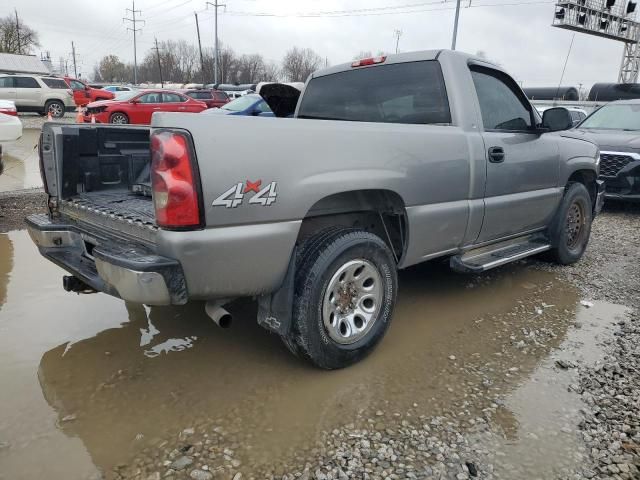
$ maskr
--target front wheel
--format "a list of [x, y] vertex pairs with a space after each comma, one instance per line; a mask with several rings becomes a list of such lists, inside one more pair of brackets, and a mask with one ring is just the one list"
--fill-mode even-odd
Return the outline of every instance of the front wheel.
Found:
[[391, 321], [397, 293], [397, 273], [393, 254], [383, 240], [371, 233], [352, 229], [335, 229], [312, 236], [301, 248], [296, 269], [292, 326], [289, 335], [283, 339], [290, 350], [321, 368], [328, 369], [342, 368], [357, 362], [369, 354], [384, 335]]
[[109, 119], [109, 122], [113, 124], [127, 124], [129, 123], [129, 119], [127, 115], [121, 112], [116, 112], [111, 115]]
[[593, 215], [590, 196], [585, 186], [581, 183], [573, 183], [568, 186], [549, 231], [552, 248], [550, 252], [551, 259], [560, 264], [565, 265], [577, 262], [584, 254], [590, 237]]

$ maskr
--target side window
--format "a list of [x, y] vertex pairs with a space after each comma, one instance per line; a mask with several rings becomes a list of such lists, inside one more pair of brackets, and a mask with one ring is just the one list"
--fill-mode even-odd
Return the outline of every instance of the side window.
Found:
[[13, 77], [0, 77], [0, 88], [14, 88]]
[[531, 112], [524, 96], [520, 91], [514, 81], [504, 73], [483, 67], [471, 66], [471, 73], [478, 98], [485, 130], [525, 130], [532, 127]]
[[34, 78], [30, 77], [14, 77], [15, 85], [18, 88], [40, 88], [40, 86], [36, 80]]
[[138, 97], [138, 102], [141, 103], [145, 104], [156, 103], [161, 103], [161, 94], [159, 93], [149, 93]]
[[163, 93], [162, 95], [163, 99], [163, 103], [177, 103], [186, 101], [186, 98], [185, 98], [180, 95], [179, 95], [172, 93]]
[[85, 90], [85, 85], [78, 81], [74, 80], [70, 80], [70, 85], [73, 91], [74, 90]]

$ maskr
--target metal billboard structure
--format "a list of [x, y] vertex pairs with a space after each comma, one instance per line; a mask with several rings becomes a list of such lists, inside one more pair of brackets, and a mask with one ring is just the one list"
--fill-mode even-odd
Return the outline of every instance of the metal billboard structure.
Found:
[[559, 0], [556, 4], [552, 26], [593, 35], [625, 43], [623, 55], [618, 77], [618, 83], [637, 83], [640, 67], [640, 25], [636, 20], [636, 0]]

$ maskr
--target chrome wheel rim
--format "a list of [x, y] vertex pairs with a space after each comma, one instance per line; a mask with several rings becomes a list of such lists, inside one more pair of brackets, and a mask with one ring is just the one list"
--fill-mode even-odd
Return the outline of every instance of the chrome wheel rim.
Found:
[[125, 116], [121, 114], [114, 114], [111, 119], [111, 122], [115, 124], [126, 124], [127, 122], [127, 120]]
[[329, 282], [324, 294], [323, 303], [323, 322], [326, 330], [331, 339], [340, 344], [352, 344], [364, 337], [371, 329], [377, 320], [382, 305], [383, 293], [382, 277], [377, 268], [370, 261], [363, 259], [356, 259], [343, 264], [335, 273]]
[[61, 117], [63, 114], [62, 108], [60, 104], [56, 103], [53, 103], [49, 105], [49, 112], [55, 117]]
[[566, 228], [566, 232], [567, 246], [571, 249], [575, 248], [578, 244], [580, 240], [585, 221], [585, 217], [582, 206], [578, 203], [573, 203], [569, 209], [567, 217]]

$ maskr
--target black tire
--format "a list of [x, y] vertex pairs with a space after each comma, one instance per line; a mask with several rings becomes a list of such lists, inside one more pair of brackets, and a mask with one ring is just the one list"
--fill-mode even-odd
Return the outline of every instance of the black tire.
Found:
[[[593, 218], [593, 210], [590, 196], [585, 186], [581, 183], [571, 183], [566, 189], [563, 198], [549, 230], [549, 235], [552, 248], [548, 256], [551, 260], [563, 265], [575, 263], [583, 256], [589, 240]], [[577, 211], [578, 216], [579, 230], [576, 232], [576, 222], [571, 220], [571, 216], [575, 217]]]
[[[129, 118], [125, 113], [121, 112], [115, 112], [110, 115], [109, 119], [109, 123], [116, 124], [129, 124]], [[122, 119], [124, 121], [115, 121], [118, 119]]]
[[[385, 334], [392, 318], [397, 294], [397, 272], [393, 254], [384, 241], [374, 234], [360, 230], [333, 228], [309, 237], [300, 247], [297, 259], [291, 331], [287, 337], [283, 337], [283, 341], [294, 354], [309, 361], [318, 367], [325, 369], [336, 369], [346, 367], [359, 361], [369, 354]], [[323, 314], [323, 304], [328, 287], [338, 271], [350, 262], [363, 261], [378, 274], [380, 297], [371, 320], [371, 325], [366, 327], [362, 336], [351, 343], [340, 343], [332, 338], [324, 323]]]
[[46, 115], [50, 112], [53, 118], [60, 118], [64, 117], [65, 112], [66, 108], [63, 102], [56, 100], [50, 100], [45, 103], [44, 115]]

